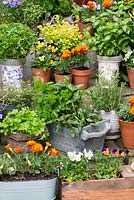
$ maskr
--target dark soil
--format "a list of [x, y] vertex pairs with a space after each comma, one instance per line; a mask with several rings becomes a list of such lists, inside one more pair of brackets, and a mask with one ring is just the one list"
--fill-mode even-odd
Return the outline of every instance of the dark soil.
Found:
[[16, 174], [11, 176], [9, 175], [4, 175], [0, 176], [0, 181], [6, 182], [7, 181], [23, 181], [38, 180], [46, 180], [50, 179], [54, 177], [55, 177], [57, 176], [52, 174], [50, 175], [42, 174], [38, 174], [34, 175], [29, 173], [21, 174], [22, 173], [18, 173]]

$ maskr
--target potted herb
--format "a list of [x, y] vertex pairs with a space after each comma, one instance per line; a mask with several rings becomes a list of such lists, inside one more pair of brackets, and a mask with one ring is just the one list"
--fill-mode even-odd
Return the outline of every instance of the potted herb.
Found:
[[51, 143], [47, 142], [43, 145], [33, 140], [29, 140], [31, 141], [27, 141], [26, 145], [29, 150], [29, 153], [24, 153], [23, 148], [25, 147], [22, 145], [13, 147], [10, 143], [5, 146], [5, 151], [1, 154], [0, 161], [1, 170], [0, 175], [0, 190], [1, 188], [0, 198], [4, 200], [10, 199], [14, 199], [14, 200], [31, 198], [35, 200], [38, 198], [43, 199], [44, 197], [48, 200], [56, 199], [56, 193], [57, 175], [57, 171], [59, 163], [59, 153], [56, 149], [51, 147]]
[[103, 76], [101, 76], [100, 75], [99, 80], [96, 81], [95, 85], [91, 88], [90, 92], [91, 98], [91, 104], [92, 104], [94, 109], [101, 115], [103, 119], [108, 120], [110, 123], [110, 131], [107, 133], [106, 138], [107, 139], [116, 139], [120, 137], [119, 126], [118, 120], [119, 118], [117, 111], [119, 111], [121, 102], [123, 101], [122, 96], [122, 92], [124, 88], [124, 84], [122, 83], [119, 87], [119, 80], [118, 76], [115, 76], [112, 80], [112, 82], [106, 79], [105, 80]]
[[45, 131], [45, 124], [43, 119], [39, 118], [39, 117], [36, 112], [32, 110], [28, 107], [25, 107], [19, 110], [17, 109], [10, 111], [0, 124], [0, 133], [8, 136], [7, 139], [12, 142], [13, 145], [17, 147], [16, 142], [24, 142], [30, 138], [34, 137], [36, 138], [40, 137], [44, 138], [48, 136]]
[[134, 125], [134, 97], [132, 96], [127, 103], [125, 101], [122, 105], [121, 103], [120, 109], [118, 113], [120, 117], [119, 121], [121, 133], [122, 139], [123, 144], [125, 148], [132, 149], [134, 148], [134, 144], [133, 140], [134, 134], [133, 135]]
[[26, 83], [22, 83], [22, 87], [20, 88], [19, 89], [14, 86], [8, 86], [0, 89], [0, 110], [2, 113], [3, 114], [2, 117], [3, 118], [6, 116], [9, 111], [11, 111], [16, 108], [20, 108], [19, 109], [26, 106], [30, 106], [31, 92], [31, 85], [25, 82]]
[[0, 64], [2, 72], [2, 82], [3, 86], [8, 85], [15, 85], [16, 87], [20, 87], [22, 81], [23, 75], [23, 63], [27, 54], [29, 53], [34, 43], [37, 39], [35, 33], [28, 27], [27, 26], [20, 23], [12, 23], [8, 24], [0, 24], [0, 43], [1, 47], [0, 56]]
[[114, 74], [119, 72], [119, 64], [122, 58], [121, 55], [122, 52], [127, 52], [127, 48], [133, 44], [133, 39], [132, 35], [133, 31], [133, 20], [127, 11], [129, 9], [123, 3], [119, 1], [119, 2], [112, 5], [111, 9], [105, 9], [99, 16], [95, 16], [91, 17], [92, 27], [96, 30], [93, 37], [92, 38], [86, 29], [85, 36], [92, 51], [96, 52], [97, 56], [98, 65], [99, 69], [99, 73], [104, 74], [105, 78], [109, 79], [110, 80]]
[[[88, 148], [95, 148], [99, 146], [103, 147], [106, 133], [108, 130], [104, 120], [103, 122], [101, 117], [93, 113], [92, 109], [85, 108], [81, 108], [82, 99], [85, 95], [85, 91], [81, 90], [78, 86], [74, 86], [66, 82], [62, 83], [55, 83], [57, 84], [52, 83], [42, 84], [36, 81], [33, 91], [33, 96], [32, 101], [33, 107], [32, 107], [45, 122], [47, 125], [50, 135], [49, 139], [54, 146], [63, 151], [68, 151], [68, 149], [77, 150], [75, 151], [81, 150], [82, 144]], [[89, 134], [92, 132], [96, 132], [96, 137], [93, 143], [94, 134]], [[83, 129], [85, 132], [81, 133]], [[95, 142], [97, 138], [97, 144]], [[85, 134], [88, 135], [89, 136], [85, 136]], [[87, 132], [91, 132], [88, 134]]]

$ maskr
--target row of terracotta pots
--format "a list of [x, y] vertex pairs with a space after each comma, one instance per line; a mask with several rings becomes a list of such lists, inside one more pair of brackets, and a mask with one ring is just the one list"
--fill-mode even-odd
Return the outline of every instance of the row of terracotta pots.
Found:
[[[55, 82], [61, 81], [62, 83], [67, 77], [68, 82], [72, 83], [72, 81], [74, 85], [81, 85], [80, 89], [86, 89], [88, 88], [89, 80], [91, 73], [91, 69], [90, 69], [86, 67], [81, 67], [83, 68], [79, 68], [75, 69], [77, 68], [72, 69], [70, 73], [62, 74], [61, 73], [56, 71], [55, 73], [54, 71], [54, 78]], [[50, 81], [51, 77], [51, 71], [49, 70], [50, 71], [45, 71], [41, 69], [37, 68], [32, 68], [32, 71], [33, 79], [40, 80], [44, 83], [46, 83]]]

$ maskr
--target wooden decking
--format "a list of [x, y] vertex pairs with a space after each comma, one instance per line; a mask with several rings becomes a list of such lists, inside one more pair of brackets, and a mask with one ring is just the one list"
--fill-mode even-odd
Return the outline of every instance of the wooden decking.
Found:
[[62, 200], [134, 200], [134, 190], [133, 188], [131, 189], [127, 189], [111, 190], [100, 190], [92, 191], [78, 190], [74, 192], [76, 193], [74, 193], [71, 191], [65, 191], [63, 195], [62, 196]]

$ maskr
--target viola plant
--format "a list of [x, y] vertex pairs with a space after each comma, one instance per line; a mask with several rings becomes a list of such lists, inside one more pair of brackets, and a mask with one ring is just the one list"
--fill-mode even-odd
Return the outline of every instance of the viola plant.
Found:
[[116, 149], [114, 149], [110, 150], [109, 148], [105, 146], [102, 150], [98, 149], [94, 155], [95, 164], [94, 167], [94, 175], [95, 177], [100, 179], [115, 178], [120, 176], [121, 168], [123, 161], [125, 157], [129, 153], [128, 150], [124, 151]]
[[69, 182], [74, 181], [86, 180], [90, 179], [89, 170], [89, 160], [93, 157], [93, 153], [90, 149], [87, 153], [87, 151], [85, 148], [82, 154], [82, 152], [75, 153], [77, 152], [68, 152], [67, 155], [62, 158], [61, 165], [60, 175], [61, 179], [62, 179]]
[[20, 180], [35, 179], [45, 179], [45, 177], [50, 177], [57, 174], [57, 168], [59, 163], [58, 159], [59, 155], [59, 153], [56, 149], [51, 147], [51, 143], [47, 142], [43, 145], [33, 140], [29, 140], [26, 144], [29, 149], [29, 153], [24, 153], [23, 150], [23, 146], [17, 146], [13, 148], [12, 148], [11, 144], [7, 144], [5, 147], [6, 151], [0, 157], [0, 180], [3, 180], [5, 176], [10, 179], [13, 180], [19, 181]]
[[44, 40], [39, 40], [36, 44], [34, 48], [35, 56], [31, 66], [33, 68], [39, 68], [45, 70], [45, 71], [48, 70], [52, 69], [54, 67], [56, 58], [57, 57], [57, 53], [58, 47], [57, 49], [56, 45], [52, 44], [47, 44], [49, 43], [44, 42]]

